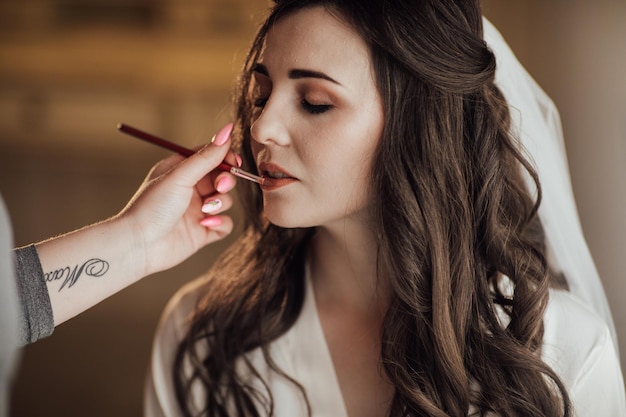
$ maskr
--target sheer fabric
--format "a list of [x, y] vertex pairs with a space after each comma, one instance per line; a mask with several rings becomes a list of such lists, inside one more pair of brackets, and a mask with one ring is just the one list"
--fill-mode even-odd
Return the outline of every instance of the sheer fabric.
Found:
[[[496, 83], [508, 101], [511, 112], [513, 134], [521, 140], [521, 144], [538, 172], [543, 192], [543, 200], [539, 210], [539, 216], [545, 231], [548, 256], [548, 261], [553, 269], [564, 274], [572, 293], [592, 309], [608, 324], [617, 351], [617, 338], [612, 317], [603, 287], [583, 234], [572, 190], [559, 113], [553, 102], [523, 67], [497, 29], [487, 19], [483, 19], [485, 40], [494, 53], [497, 61]], [[529, 180], [529, 187], [533, 188]]]

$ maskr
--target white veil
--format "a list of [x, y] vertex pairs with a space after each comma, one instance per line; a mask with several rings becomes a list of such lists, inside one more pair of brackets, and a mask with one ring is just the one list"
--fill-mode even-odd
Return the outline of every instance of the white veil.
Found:
[[553, 102], [523, 67], [499, 32], [488, 20], [484, 17], [484, 39], [496, 56], [497, 66], [495, 82], [504, 95], [510, 106], [513, 135], [520, 139], [526, 153], [537, 172], [541, 182], [543, 198], [539, 210], [539, 216], [545, 232], [548, 261], [553, 270], [564, 274], [571, 292], [604, 319], [610, 329], [617, 352], [617, 338], [613, 321], [606, 296], [599, 276], [582, 232], [570, 180], [569, 171], [559, 113]]

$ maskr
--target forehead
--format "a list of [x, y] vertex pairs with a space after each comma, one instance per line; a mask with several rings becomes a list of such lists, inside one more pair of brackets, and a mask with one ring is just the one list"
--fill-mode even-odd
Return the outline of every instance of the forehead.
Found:
[[364, 41], [354, 28], [344, 21], [335, 13], [330, 13], [326, 8], [318, 6], [298, 10], [278, 19], [268, 32], [260, 59], [272, 72], [272, 66], [277, 70], [281, 67], [303, 67], [332, 72], [335, 77], [347, 79], [360, 73], [369, 75], [371, 67], [369, 49]]

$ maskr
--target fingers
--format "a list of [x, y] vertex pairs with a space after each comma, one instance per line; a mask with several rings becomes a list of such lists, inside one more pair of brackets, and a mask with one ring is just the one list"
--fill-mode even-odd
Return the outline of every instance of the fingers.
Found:
[[215, 193], [215, 192], [224, 193], [230, 192], [236, 185], [236, 178], [231, 174], [224, 171], [215, 171], [206, 176], [196, 184], [196, 187], [201, 196], [209, 196]]
[[221, 239], [231, 233], [233, 229], [233, 222], [231, 216], [220, 215], [220, 213], [225, 212], [232, 207], [233, 201], [230, 195], [226, 194], [217, 194], [205, 199], [202, 208], [202, 212], [208, 215], [200, 221], [200, 224], [208, 229], [207, 242], [210, 242]]
[[231, 233], [233, 229], [234, 225], [231, 217], [224, 215], [220, 216], [214, 216], [206, 218], [200, 223], [207, 228], [206, 244], [222, 239]]
[[232, 151], [229, 151], [224, 160], [224, 161], [230, 165], [237, 167], [241, 167], [242, 163], [242, 157]]
[[201, 225], [213, 230], [214, 231], [219, 231], [228, 235], [232, 229], [232, 220], [227, 216], [221, 216], [219, 214], [228, 210], [232, 207], [233, 201], [231, 196], [227, 194], [216, 194], [204, 199], [201, 211], [208, 215], [200, 221]]
[[206, 214], [210, 215], [214, 215], [228, 210], [232, 207], [233, 201], [231, 196], [227, 194], [217, 194], [204, 199], [201, 211]]
[[174, 154], [165, 159], [160, 161], [154, 165], [148, 174], [147, 179], [150, 180], [158, 177], [166, 173], [172, 169], [179, 164], [180, 164], [184, 157], [180, 155]]
[[229, 153], [229, 147], [224, 145], [230, 144], [230, 135], [233, 125], [229, 123], [221, 129], [216, 134], [212, 143], [205, 146], [182, 162], [173, 173], [178, 179], [188, 185], [194, 185], [210, 172], [216, 169]]
[[156, 165], [149, 174], [152, 179], [165, 173], [162, 184], [169, 184], [170, 189], [187, 190], [194, 190], [195, 195], [202, 198], [201, 210], [203, 215], [199, 222], [208, 229], [207, 236], [214, 240], [229, 233], [232, 229], [232, 218], [221, 214], [232, 207], [233, 202], [232, 197], [227, 194], [236, 186], [236, 180], [233, 175], [218, 168], [223, 161], [231, 165], [237, 166], [241, 164], [241, 158], [229, 149], [232, 124], [228, 124], [217, 132], [211, 143], [201, 148], [192, 155], [186, 158], [176, 155], [163, 160]]

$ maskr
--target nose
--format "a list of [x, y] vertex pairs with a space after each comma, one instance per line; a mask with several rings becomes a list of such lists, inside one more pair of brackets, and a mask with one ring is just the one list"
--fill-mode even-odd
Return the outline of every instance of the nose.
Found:
[[281, 110], [279, 101], [272, 97], [266, 103], [257, 119], [251, 124], [250, 132], [252, 139], [257, 142], [264, 145], [273, 145], [286, 146], [289, 142], [289, 137], [286, 122], [289, 116], [285, 110]]

